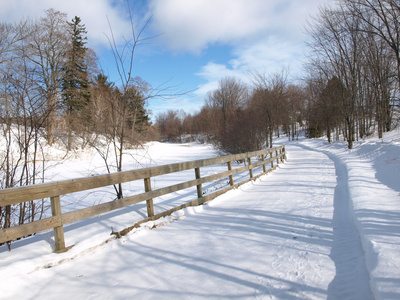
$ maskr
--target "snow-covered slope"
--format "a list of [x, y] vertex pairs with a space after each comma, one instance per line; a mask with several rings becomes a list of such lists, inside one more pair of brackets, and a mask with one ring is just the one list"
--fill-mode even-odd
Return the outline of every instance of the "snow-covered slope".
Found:
[[[6, 246], [0, 247], [0, 299], [68, 299], [72, 298], [81, 299], [252, 299], [400, 299], [400, 141], [400, 130], [385, 134], [384, 140], [373, 139], [355, 143], [355, 149], [347, 151], [345, 143], [337, 142], [331, 145], [319, 139], [290, 142], [279, 140], [287, 145], [288, 161], [274, 172], [215, 199], [207, 205], [178, 212], [168, 218], [146, 224], [119, 240], [110, 238], [110, 226], [118, 230], [132, 224], [134, 216], [140, 214], [140, 209], [125, 209], [66, 227], [66, 242], [75, 246], [64, 254], [52, 254], [52, 232], [43, 233], [14, 243], [12, 252], [8, 252]], [[155, 143], [146, 149], [146, 155], [141, 155], [140, 166], [171, 163], [178, 161], [191, 160], [218, 155], [210, 146], [192, 144], [176, 145]], [[102, 173], [101, 164], [97, 165], [95, 155], [88, 154], [71, 160], [62, 167], [63, 173], [54, 172], [56, 179], [84, 176], [86, 171]]]

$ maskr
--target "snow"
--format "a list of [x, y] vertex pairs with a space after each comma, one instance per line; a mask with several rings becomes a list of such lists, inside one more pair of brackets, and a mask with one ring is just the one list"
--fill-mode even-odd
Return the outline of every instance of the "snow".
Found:
[[[288, 160], [273, 172], [223, 195], [205, 205], [175, 212], [172, 216], [144, 224], [119, 240], [110, 235], [111, 229], [120, 230], [131, 225], [144, 216], [145, 206], [139, 205], [66, 226], [65, 231], [67, 245], [75, 245], [70, 251], [60, 254], [53, 253], [52, 232], [45, 232], [13, 243], [11, 253], [6, 246], [0, 246], [0, 299], [7, 299], [133, 299], [396, 299], [400, 298], [400, 128], [385, 135], [383, 139], [373, 138], [357, 142], [353, 150], [346, 149], [346, 143], [336, 142], [331, 145], [321, 139], [303, 139], [296, 141], [278, 140], [286, 145]], [[216, 156], [216, 152], [208, 145], [151, 143], [133, 156], [134, 160], [127, 159], [127, 168], [151, 166]], [[97, 154], [87, 152], [49, 169], [52, 181], [106, 172]], [[63, 201], [77, 207], [108, 200], [101, 191], [87, 195], [65, 197]], [[159, 210], [180, 204], [196, 194], [195, 189], [157, 200]], [[151, 184], [162, 186], [180, 178], [175, 177], [164, 177]], [[218, 167], [201, 170], [203, 176], [217, 171]], [[125, 188], [133, 194], [139, 186], [132, 185]], [[186, 180], [195, 174], [183, 173], [180, 180]], [[210, 185], [204, 190], [216, 188]]]

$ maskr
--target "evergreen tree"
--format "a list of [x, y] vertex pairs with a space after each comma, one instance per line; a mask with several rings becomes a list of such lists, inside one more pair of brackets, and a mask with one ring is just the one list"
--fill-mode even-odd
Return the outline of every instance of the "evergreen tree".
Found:
[[72, 131], [79, 131], [79, 127], [86, 127], [90, 122], [90, 115], [87, 108], [90, 98], [86, 57], [87, 48], [85, 47], [86, 41], [86, 34], [87, 32], [79, 17], [76, 16], [71, 22], [68, 22], [70, 39], [69, 48], [66, 52], [66, 57], [63, 70], [64, 70], [64, 75], [62, 79], [62, 94], [64, 106], [67, 118], [68, 142], [68, 150], [70, 150], [72, 145]]
[[[127, 104], [126, 102], [127, 117], [126, 120], [126, 125], [132, 132], [132, 134], [136, 133], [140, 133], [146, 130], [146, 128], [150, 125], [150, 121], [147, 112], [145, 108], [146, 98], [142, 94], [135, 86], [130, 86], [123, 96], [126, 97]], [[130, 137], [133, 138], [133, 136]]]

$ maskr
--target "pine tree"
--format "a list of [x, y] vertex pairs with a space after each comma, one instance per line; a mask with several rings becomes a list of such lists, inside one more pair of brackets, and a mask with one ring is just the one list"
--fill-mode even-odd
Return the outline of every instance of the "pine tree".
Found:
[[126, 108], [127, 112], [126, 125], [132, 132], [132, 139], [135, 133], [140, 133], [146, 130], [149, 125], [150, 125], [150, 121], [149, 117], [145, 108], [146, 99], [142, 94], [135, 86], [130, 86], [123, 96], [127, 98]]
[[85, 46], [87, 40], [86, 35], [87, 32], [79, 17], [76, 16], [71, 22], [67, 22], [69, 26], [70, 43], [66, 53], [66, 57], [63, 70], [64, 70], [64, 75], [62, 79], [62, 97], [67, 119], [68, 141], [68, 150], [71, 150], [72, 144], [72, 132], [77, 131], [81, 128], [87, 126], [90, 122], [90, 115], [87, 109], [88, 104], [90, 100], [90, 94], [88, 85], [88, 76], [86, 58], [86, 53], [87, 49]]

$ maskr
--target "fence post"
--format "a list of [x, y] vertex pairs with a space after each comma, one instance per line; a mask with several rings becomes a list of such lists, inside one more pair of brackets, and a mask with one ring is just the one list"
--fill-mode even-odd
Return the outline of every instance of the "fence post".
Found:
[[[263, 173], [265, 173], [266, 172], [266, 168], [265, 163], [263, 163], [262, 168], [263, 166]], [[265, 160], [265, 156], [263, 153], [261, 156], [261, 160], [264, 162]]]
[[281, 150], [281, 154], [283, 154], [281, 160], [283, 163], [286, 159], [286, 155], [285, 146], [283, 145]]
[[253, 170], [251, 164], [252, 164], [251, 159], [252, 158], [247, 158], [247, 159], [249, 166], [249, 171], [250, 179], [253, 179]]
[[[152, 217], [154, 216], [154, 212], [153, 199], [147, 199], [146, 202], [148, 217]], [[145, 193], [146, 192], [150, 192], [152, 190], [151, 187], [151, 183], [150, 178], [144, 178]]]
[[[58, 252], [63, 252], [67, 250], [65, 246], [65, 240], [64, 235], [63, 226], [61, 223], [61, 226], [58, 226], [53, 228], [54, 232], [55, 248], [55, 252], [60, 253]], [[53, 216], [60, 216], [60, 218], [62, 214], [61, 209], [60, 196], [55, 196], [50, 198], [51, 202], [52, 217]]]
[[279, 163], [278, 150], [275, 150], [276, 160], [278, 166]]
[[[197, 186], [197, 194], [198, 198], [201, 198], [202, 196], [202, 186], [203, 185], [199, 184]], [[196, 179], [200, 179], [201, 178], [200, 173], [200, 168], [195, 168], [195, 177]]]
[[270, 150], [270, 154], [271, 164], [271, 169], [275, 168], [274, 167], [273, 158], [273, 151]]
[[[230, 186], [233, 186], [234, 184], [233, 175], [231, 175], [233, 174], [229, 175], [229, 182]], [[232, 165], [231, 161], [229, 161], [227, 162], [228, 170], [231, 171], [232, 169]]]

